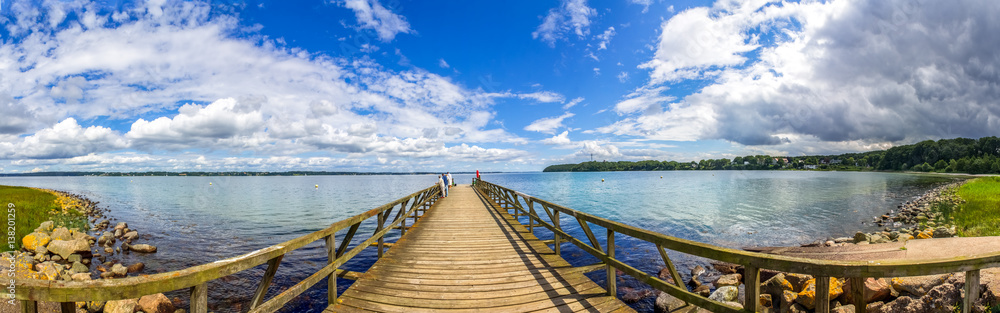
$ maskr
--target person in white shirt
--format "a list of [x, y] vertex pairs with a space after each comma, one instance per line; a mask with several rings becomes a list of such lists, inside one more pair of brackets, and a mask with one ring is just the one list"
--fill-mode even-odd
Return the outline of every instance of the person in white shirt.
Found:
[[452, 177], [453, 176], [449, 173], [451, 172], [447, 172], [447, 175], [446, 173], [449, 183], [450, 181], [451, 186], [457, 186], [457, 184]]

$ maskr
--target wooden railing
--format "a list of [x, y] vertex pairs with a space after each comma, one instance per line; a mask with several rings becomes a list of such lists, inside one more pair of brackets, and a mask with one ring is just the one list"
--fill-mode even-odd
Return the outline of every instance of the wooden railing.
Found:
[[[36, 313], [38, 301], [59, 302], [63, 312], [75, 312], [75, 302], [135, 299], [142, 296], [190, 288], [190, 313], [208, 313], [208, 282], [267, 263], [268, 267], [251, 301], [249, 312], [274, 312], [324, 278], [328, 278], [328, 303], [334, 305], [337, 295], [337, 277], [354, 280], [363, 273], [337, 269], [369, 246], [377, 246], [379, 259], [387, 246], [383, 237], [391, 230], [398, 229], [405, 234], [407, 218], [418, 219], [438, 198], [441, 189], [435, 185], [358, 215], [339, 221], [324, 229], [288, 241], [239, 256], [181, 270], [138, 277], [84, 281], [54, 281], [19, 278], [15, 281], [16, 297], [22, 303], [22, 312]], [[272, 280], [284, 256], [288, 253], [320, 239], [324, 239], [328, 258], [327, 265], [302, 281], [268, 300], [263, 301]], [[349, 250], [349, 245], [362, 223], [372, 217], [377, 219], [375, 232], [369, 237]], [[338, 245], [334, 237], [335, 233], [345, 229], [346, 233]]]
[[[850, 278], [856, 312], [865, 313], [864, 282], [868, 277], [902, 277], [962, 272], [966, 272], [965, 295], [963, 302], [963, 312], [968, 313], [979, 295], [979, 273], [981, 269], [1000, 266], [1000, 253], [996, 253], [936, 260], [867, 262], [819, 260], [758, 253], [720, 247], [670, 236], [620, 223], [571, 209], [494, 184], [479, 180], [473, 184], [481, 192], [492, 199], [500, 208], [513, 211], [513, 216], [527, 216], [529, 232], [540, 225], [553, 233], [554, 253], [560, 254], [560, 243], [570, 242], [599, 259], [605, 266], [609, 295], [616, 296], [616, 269], [676, 298], [714, 312], [759, 312], [760, 270], [764, 268], [784, 272], [806, 274], [816, 276], [816, 312], [829, 313], [829, 290], [831, 277]], [[688, 291], [676, 269], [666, 253], [667, 249], [710, 259], [742, 265], [746, 271], [743, 280], [745, 287], [744, 309], [713, 301]], [[626, 235], [655, 245], [675, 284], [670, 284], [653, 274], [644, 272], [616, 258], [614, 251], [616, 234]], [[576, 219], [589, 244], [568, 234], [561, 224], [561, 213]], [[591, 229], [590, 224], [605, 228], [607, 232], [606, 247], [602, 247]], [[538, 215], [538, 206], [544, 213], [544, 219]]]

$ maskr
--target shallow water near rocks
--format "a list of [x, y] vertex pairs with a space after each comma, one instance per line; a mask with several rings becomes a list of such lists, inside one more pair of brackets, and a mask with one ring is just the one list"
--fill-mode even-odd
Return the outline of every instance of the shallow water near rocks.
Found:
[[[483, 179], [558, 204], [620, 222], [685, 239], [729, 247], [798, 245], [829, 237], [851, 236], [856, 231], [873, 231], [872, 219], [929, 189], [954, 180], [947, 177], [889, 173], [761, 171], [678, 171], [672, 172], [533, 173], [483, 174]], [[154, 244], [159, 248], [157, 254], [125, 254], [125, 263], [145, 262], [145, 274], [176, 270], [235, 256], [293, 239], [432, 185], [437, 180], [435, 175], [373, 175], [367, 176], [225, 177], [1, 177], [0, 184], [38, 187], [68, 191], [100, 202], [99, 207], [108, 208], [115, 221], [125, 221], [142, 236], [135, 242]], [[217, 312], [244, 312], [265, 268], [261, 266], [209, 284], [210, 309]], [[326, 263], [325, 249], [319, 241], [286, 255], [267, 297], [275, 295], [314, 273]], [[617, 237], [618, 256], [639, 269], [655, 274], [663, 265], [654, 247], [634, 239]], [[320, 312], [326, 305], [326, 282], [322, 282], [292, 302], [283, 312]], [[596, 263], [596, 259], [570, 244], [564, 244], [563, 257], [576, 266]], [[369, 248], [344, 267], [362, 272], [375, 261], [375, 249]], [[687, 279], [688, 268], [706, 261], [671, 251], [675, 263]], [[632, 304], [637, 310], [651, 312], [653, 296]], [[562, 221], [572, 235], [585, 238], [578, 225], [569, 219]], [[620, 279], [619, 287], [646, 288], [627, 277]], [[453, 175], [459, 183], [470, 184], [473, 175]], [[604, 286], [604, 273], [596, 272], [587, 275]], [[370, 222], [364, 225], [356, 238], [372, 233]], [[186, 290], [167, 294], [186, 302]], [[604, 229], [593, 229], [604, 246]], [[539, 238], [551, 238], [551, 232], [537, 231]], [[345, 290], [350, 281], [340, 280], [339, 290]]]

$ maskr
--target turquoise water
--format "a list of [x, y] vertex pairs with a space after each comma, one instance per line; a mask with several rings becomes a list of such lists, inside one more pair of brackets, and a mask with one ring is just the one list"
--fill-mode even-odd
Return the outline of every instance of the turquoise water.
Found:
[[[891, 173], [724, 171], [679, 171], [671, 172], [535, 173], [485, 174], [482, 179], [572, 208], [673, 236], [729, 247], [796, 245], [830, 237], [848, 236], [859, 230], [874, 230], [869, 220], [951, 178]], [[0, 184], [50, 188], [84, 195], [112, 211], [109, 215], [148, 236], [143, 239], [160, 247], [156, 255], [124, 255], [124, 263], [146, 262], [146, 273], [165, 272], [234, 256], [292, 239], [424, 188], [437, 181], [434, 175], [370, 176], [228, 177], [0, 177]], [[236, 312], [248, 301], [264, 268], [260, 267], [232, 276], [210, 285], [210, 297], [214, 312]], [[327, 259], [320, 241], [285, 257], [269, 297], [316, 272]], [[641, 269], [654, 273], [663, 265], [654, 249], [629, 238], [617, 239], [621, 257]], [[325, 302], [324, 282], [295, 301], [288, 312], [320, 312]], [[563, 256], [576, 266], [594, 263], [596, 259], [568, 244]], [[346, 266], [351, 270], [364, 271], [374, 260], [374, 249], [370, 249]], [[672, 252], [681, 269], [706, 261]], [[651, 311], [651, 298], [633, 305], [641, 311]], [[473, 175], [453, 175], [461, 183], [470, 183]], [[628, 279], [619, 286], [642, 287]], [[372, 225], [365, 225], [358, 234], [371, 233]], [[603, 285], [602, 273], [595, 273], [591, 277]], [[582, 237], [577, 226], [568, 231]], [[551, 238], [551, 234], [541, 231], [538, 237]], [[186, 298], [181, 292], [169, 295]], [[567, 220], [562, 225], [576, 225]]]

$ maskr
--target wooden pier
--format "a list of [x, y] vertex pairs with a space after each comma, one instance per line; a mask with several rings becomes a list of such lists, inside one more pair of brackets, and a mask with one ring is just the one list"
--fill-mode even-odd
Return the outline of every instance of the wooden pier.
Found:
[[[466, 312], [471, 311], [518, 312], [629, 312], [634, 310], [616, 298], [618, 276], [625, 275], [687, 303], [686, 310], [701, 308], [714, 312], [745, 313], [767, 310], [761, 306], [760, 273], [762, 269], [811, 275], [816, 278], [816, 311], [828, 313], [831, 278], [850, 278], [856, 313], [866, 313], [863, 282], [870, 277], [900, 277], [965, 272], [962, 312], [969, 313], [980, 294], [979, 276], [982, 269], [1000, 267], [1000, 251], [962, 248], [962, 254], [928, 259], [830, 260], [736, 250], [687, 240], [631, 226], [572, 209], [488, 182], [476, 180], [473, 186], [464, 185], [451, 188], [450, 197], [442, 198], [437, 184], [355, 216], [340, 220], [321, 230], [246, 254], [167, 273], [88, 281], [51, 281], [19, 277], [14, 281], [22, 313], [36, 313], [39, 302], [58, 302], [62, 312], [73, 313], [79, 302], [129, 299], [176, 290], [188, 290], [191, 313], [208, 313], [209, 282], [265, 264], [267, 268], [252, 299], [245, 307], [251, 313], [274, 312], [325, 279], [328, 291], [325, 312]], [[744, 291], [740, 303], [714, 301], [689, 291], [669, 257], [669, 250], [742, 266]], [[286, 254], [321, 240], [327, 251], [326, 265], [305, 279], [271, 297], [267, 291]], [[665, 280], [657, 273], [646, 272], [616, 256], [616, 237], [629, 237], [654, 246], [671, 278]], [[599, 259], [599, 263], [574, 267], [561, 258], [561, 246], [568, 243]], [[379, 260], [364, 273], [340, 268], [364, 250], [375, 247]], [[605, 272], [603, 287], [582, 274], [595, 271]], [[340, 278], [356, 281], [342, 295], [337, 293]], [[389, 231], [402, 233], [396, 242], [385, 242]], [[534, 234], [540, 230], [555, 238], [541, 241]], [[527, 217], [527, 226], [518, 221]]]
[[532, 234], [512, 216], [467, 185], [451, 187], [450, 196], [442, 199], [395, 243], [386, 254], [349, 288], [326, 312], [349, 312], [366, 311], [389, 312], [478, 311], [519, 312], [547, 311], [560, 312], [635, 312], [584, 275], [581, 269], [573, 267]]

